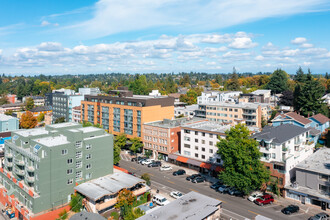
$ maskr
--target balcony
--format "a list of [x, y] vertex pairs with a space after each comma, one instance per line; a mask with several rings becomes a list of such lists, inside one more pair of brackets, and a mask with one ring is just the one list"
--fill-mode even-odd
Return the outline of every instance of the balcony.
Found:
[[18, 165], [23, 166], [25, 165], [25, 162], [22, 160], [16, 159], [15, 158], [14, 163]]
[[34, 177], [26, 177], [27, 182], [32, 183], [34, 183], [35, 179]]
[[283, 155], [282, 157], [282, 161], [285, 162], [293, 156], [291, 155]]
[[96, 209], [99, 211], [103, 210], [109, 207], [114, 206], [117, 202], [117, 198], [113, 198], [103, 203], [96, 204]]
[[32, 166], [28, 166], [27, 169], [28, 172], [34, 172], [35, 170], [36, 169]]
[[294, 145], [297, 146], [301, 145], [302, 141], [300, 138], [299, 140], [295, 141], [294, 140]]
[[14, 171], [17, 175], [22, 176], [26, 175], [25, 174], [25, 172], [26, 171], [22, 170], [15, 168]]
[[5, 156], [7, 158], [13, 158], [13, 154], [11, 153], [6, 153]]
[[243, 112], [243, 115], [251, 116], [255, 116], [256, 114], [256, 112]]
[[8, 167], [12, 167], [13, 166], [12, 162], [6, 162], [6, 166]]

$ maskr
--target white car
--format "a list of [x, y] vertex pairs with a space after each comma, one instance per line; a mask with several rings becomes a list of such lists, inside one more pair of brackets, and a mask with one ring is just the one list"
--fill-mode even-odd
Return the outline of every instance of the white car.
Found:
[[155, 195], [152, 200], [153, 202], [160, 206], [162, 206], [166, 205], [170, 203], [166, 198], [160, 195]]
[[147, 165], [151, 164], [154, 160], [148, 159], [145, 160], [140, 163], [143, 165]]
[[249, 197], [248, 198], [249, 201], [253, 202], [258, 198], [264, 195], [262, 194], [264, 193], [260, 192], [256, 191], [256, 192], [251, 193]]
[[161, 172], [162, 171], [167, 171], [172, 170], [172, 167], [167, 165], [164, 165], [159, 168]]
[[172, 191], [170, 194], [170, 196], [176, 199], [177, 199], [183, 196], [184, 195], [180, 192], [176, 191]]

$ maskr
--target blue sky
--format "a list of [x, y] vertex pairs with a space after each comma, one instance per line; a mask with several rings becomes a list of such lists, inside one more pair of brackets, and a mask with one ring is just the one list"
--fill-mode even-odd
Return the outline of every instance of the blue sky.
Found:
[[330, 11], [330, 4], [328, 0], [190, 0], [188, 5], [185, 0], [83, 0], [32, 1], [12, 0], [0, 1], [0, 72], [11, 74], [64, 74], [118, 72], [128, 72], [132, 73], [198, 71], [214, 73], [226, 73], [231, 71], [234, 66], [239, 72], [266, 72], [281, 68], [292, 74], [300, 65], [305, 69], [309, 68], [315, 73], [330, 72]]

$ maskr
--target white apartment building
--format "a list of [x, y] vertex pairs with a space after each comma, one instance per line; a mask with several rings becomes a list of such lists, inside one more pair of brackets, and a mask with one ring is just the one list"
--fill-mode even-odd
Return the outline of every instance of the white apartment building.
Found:
[[77, 107], [73, 107], [72, 110], [72, 121], [78, 123], [82, 122], [81, 121], [81, 106], [75, 106]]
[[196, 109], [197, 111], [198, 109], [198, 105], [196, 104], [192, 105], [190, 105], [183, 107], [175, 107], [174, 110], [174, 116], [177, 117], [181, 116], [182, 114], [185, 117], [190, 117], [190, 118], [195, 116]]
[[279, 126], [273, 127], [265, 127], [262, 132], [255, 134], [253, 137], [260, 143], [259, 148], [261, 153], [263, 154], [261, 160], [270, 171], [272, 178], [278, 179], [278, 183], [282, 189], [285, 185], [289, 185], [295, 178], [295, 174], [294, 169], [296, 165], [304, 160], [308, 157], [313, 154], [313, 150], [315, 143], [311, 141], [310, 132], [310, 128], [305, 128], [297, 126], [290, 124], [284, 124]]
[[208, 91], [206, 92], [202, 92], [201, 96], [197, 97], [197, 104], [215, 103], [224, 102], [235, 102], [239, 97], [242, 92], [240, 91]]
[[205, 121], [201, 122], [183, 126], [181, 128], [181, 147], [180, 152], [182, 156], [191, 158], [206, 162], [222, 164], [221, 158], [217, 153], [218, 149], [216, 145], [219, 140], [218, 137], [225, 138], [225, 131], [231, 128], [228, 126], [224, 126], [214, 122]]

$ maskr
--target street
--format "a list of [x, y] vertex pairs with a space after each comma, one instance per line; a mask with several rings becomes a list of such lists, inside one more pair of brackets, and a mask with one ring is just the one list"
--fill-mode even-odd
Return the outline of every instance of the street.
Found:
[[254, 219], [256, 215], [261, 215], [273, 219], [307, 219], [312, 215], [306, 213], [306, 210], [301, 210], [297, 213], [287, 216], [281, 213], [282, 206], [275, 202], [274, 204], [268, 205], [262, 207], [255, 204], [241, 197], [237, 197], [226, 194], [221, 194], [217, 192], [209, 187], [211, 184], [208, 182], [194, 184], [194, 183], [185, 180], [187, 175], [177, 176], [173, 176], [172, 173], [174, 171], [159, 171], [159, 167], [151, 168], [130, 161], [124, 160], [120, 160], [120, 167], [124, 168], [140, 177], [143, 173], [149, 173], [151, 178], [151, 187], [155, 187], [158, 189], [169, 193], [173, 190], [179, 191], [183, 193], [187, 193], [191, 191], [195, 191], [200, 193], [222, 201], [223, 203], [223, 213], [226, 218], [239, 219]]

